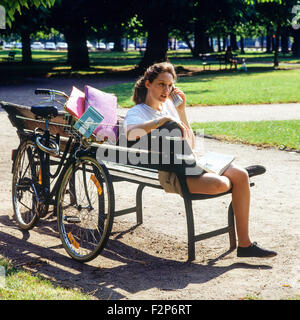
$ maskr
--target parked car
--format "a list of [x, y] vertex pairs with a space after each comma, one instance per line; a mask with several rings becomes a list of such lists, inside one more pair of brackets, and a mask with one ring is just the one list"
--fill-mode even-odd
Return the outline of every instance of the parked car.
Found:
[[111, 49], [110, 50], [114, 49], [114, 42], [110, 42], [108, 43], [107, 44], [107, 49]]
[[50, 50], [56, 50], [56, 46], [54, 42], [46, 42], [45, 45], [45, 49]]
[[101, 50], [105, 50], [106, 48], [106, 47], [105, 43], [101, 42], [99, 42], [98, 44], [97, 42], [96, 49]]
[[189, 48], [187, 44], [184, 42], [178, 42], [178, 47], [177, 45], [178, 49], [188, 49]]
[[95, 50], [95, 48], [91, 42], [89, 41], [87, 41], [87, 46], [88, 50]]
[[44, 45], [40, 42], [33, 42], [31, 45], [31, 49], [36, 50], [42, 50], [44, 49]]
[[3, 49], [11, 49], [15, 46], [11, 43], [9, 43], [7, 42], [3, 44]]
[[58, 50], [67, 50], [68, 48], [68, 46], [66, 42], [57, 42], [56, 47]]

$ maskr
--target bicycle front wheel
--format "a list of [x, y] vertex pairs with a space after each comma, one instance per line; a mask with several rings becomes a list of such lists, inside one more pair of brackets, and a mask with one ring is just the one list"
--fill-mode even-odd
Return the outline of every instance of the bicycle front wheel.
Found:
[[113, 222], [114, 204], [115, 203], [113, 185], [107, 169], [104, 165], [99, 164], [96, 159], [88, 156], [84, 156], [79, 158], [76, 162], [70, 164], [65, 173], [61, 184], [56, 196], [56, 207], [58, 228], [61, 240], [65, 249], [70, 256], [77, 261], [84, 262], [94, 259], [104, 248], [111, 232]]

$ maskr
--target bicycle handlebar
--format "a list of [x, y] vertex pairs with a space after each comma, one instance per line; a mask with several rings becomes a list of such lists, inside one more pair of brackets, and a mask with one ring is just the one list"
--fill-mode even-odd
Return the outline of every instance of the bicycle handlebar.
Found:
[[40, 88], [36, 88], [38, 89], [35, 89], [35, 94], [38, 95], [58, 95], [62, 96], [67, 99], [69, 98], [64, 92], [56, 90]]
[[50, 90], [48, 89], [41, 89], [39, 88], [35, 90], [35, 94], [37, 95], [41, 95], [39, 94], [44, 95], [50, 95]]

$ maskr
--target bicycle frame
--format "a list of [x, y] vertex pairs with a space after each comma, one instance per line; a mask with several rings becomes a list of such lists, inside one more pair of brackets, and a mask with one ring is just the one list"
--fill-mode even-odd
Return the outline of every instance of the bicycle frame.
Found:
[[[71, 161], [75, 161], [72, 158], [74, 154], [71, 149], [68, 159], [67, 158], [68, 150], [72, 141], [72, 137], [70, 137], [67, 143], [66, 148], [62, 157], [59, 161], [50, 160], [50, 155], [42, 150], [38, 149], [38, 152], [40, 156], [41, 166], [41, 187], [45, 196], [46, 196], [44, 200], [46, 204], [54, 204], [54, 199], [63, 175], [68, 165], [62, 166], [67, 159], [66, 165]], [[51, 165], [58, 165], [58, 166], [54, 174], [51, 174], [50, 169]], [[58, 178], [53, 187], [51, 189], [51, 179]]]
[[[38, 150], [40, 156], [41, 164], [41, 171], [42, 179], [41, 187], [43, 191], [42, 193], [47, 196], [43, 200], [46, 205], [51, 204], [55, 205], [54, 199], [60, 185], [63, 177], [70, 164], [75, 164], [78, 157], [85, 155], [93, 155], [93, 152], [90, 150], [80, 150], [80, 144], [81, 143], [77, 142], [70, 148], [73, 139], [74, 138], [70, 137], [67, 142], [64, 152], [60, 160], [58, 161], [51, 160], [48, 154], [43, 151], [39, 149]], [[51, 174], [50, 169], [51, 165], [56, 165], [58, 166], [54, 174]], [[51, 179], [55, 179], [56, 177], [57, 179], [53, 187], [51, 189]]]

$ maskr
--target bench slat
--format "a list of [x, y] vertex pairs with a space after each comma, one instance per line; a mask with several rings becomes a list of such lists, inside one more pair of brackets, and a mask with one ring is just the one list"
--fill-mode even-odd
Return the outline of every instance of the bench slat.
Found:
[[158, 177], [158, 173], [146, 171], [130, 168], [123, 166], [107, 165], [105, 162], [105, 164], [109, 171], [110, 175], [114, 176], [118, 178], [122, 178], [125, 180], [136, 183], [142, 183], [151, 186], [159, 188], [162, 188], [159, 182]]

